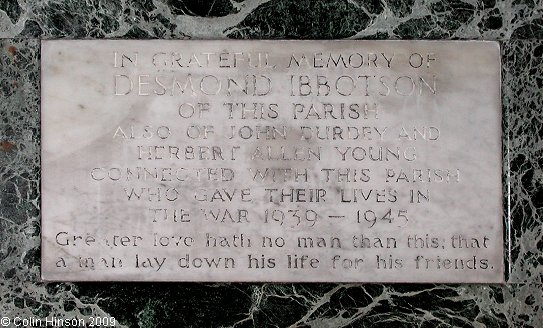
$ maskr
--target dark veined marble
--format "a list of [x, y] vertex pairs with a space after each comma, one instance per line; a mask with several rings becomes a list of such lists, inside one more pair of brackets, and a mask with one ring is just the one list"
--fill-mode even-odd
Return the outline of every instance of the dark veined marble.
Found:
[[[538, 0], [479, 1], [459, 0], [438, 1], [414, 0], [399, 1], [323, 0], [142, 0], [136, 1], [106, 0], [0, 0], [0, 38], [11, 38], [0, 40], [0, 316], [41, 317], [51, 316], [66, 317], [114, 316], [123, 327], [532, 327], [543, 327], [543, 40], [543, 4]], [[260, 284], [130, 283], [41, 283], [39, 279], [40, 259], [40, 210], [39, 178], [40, 162], [39, 77], [39, 40], [33, 38], [73, 38], [349, 38], [364, 39], [413, 38], [436, 39], [502, 39], [503, 69], [505, 222], [509, 270], [507, 285], [444, 285]]]
[[509, 180], [510, 196], [510, 211], [509, 232], [511, 240], [510, 255], [511, 273], [510, 282], [543, 284], [543, 40], [534, 40], [530, 42], [514, 40], [506, 43], [503, 50], [503, 78], [505, 83], [503, 87], [504, 122], [504, 135], [505, 172], [511, 173], [505, 178]]
[[541, 38], [543, 34], [543, 6], [539, 0], [485, 0], [481, 1], [465, 0], [428, 1], [424, 0], [255, 0], [143, 0], [133, 1], [111, 0], [57, 0], [43, 1], [1, 0], [0, 5], [0, 37], [9, 38], [24, 37], [61, 38], [182, 38], [186, 37], [207, 38], [309, 38], [313, 39], [354, 37], [358, 38], [491, 39], [504, 40], [514, 38]]

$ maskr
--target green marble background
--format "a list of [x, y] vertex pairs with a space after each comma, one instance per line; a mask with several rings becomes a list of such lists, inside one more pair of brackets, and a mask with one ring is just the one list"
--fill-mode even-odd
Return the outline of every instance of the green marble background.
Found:
[[[473, 1], [469, 0], [377, 0], [371, 1], [349, 0], [133, 0], [0, 0], [0, 316], [68, 317], [114, 316], [122, 326], [135, 327], [543, 327], [543, 6], [542, 0]], [[504, 133], [503, 137], [504, 197], [508, 271], [506, 285], [420, 285], [295, 284], [103, 283], [40, 283], [40, 69], [39, 40], [52, 38], [110, 38], [221, 39], [226, 38], [263, 39], [475, 39], [498, 40], [502, 43]]]

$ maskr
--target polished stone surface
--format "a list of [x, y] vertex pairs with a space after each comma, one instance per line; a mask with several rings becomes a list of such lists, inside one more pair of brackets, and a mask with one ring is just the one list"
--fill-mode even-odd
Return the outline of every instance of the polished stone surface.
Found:
[[220, 0], [214, 1], [144, 0], [133, 3], [117, 0], [105, 1], [72, 0], [30, 1], [4, 0], [0, 7], [0, 37], [83, 38], [227, 38], [299, 38], [324, 39], [350, 37], [380, 39], [392, 38], [413, 39], [486, 39], [541, 38], [543, 34], [542, 4], [534, 0], [511, 1], [498, 1], [494, 0], [472, 1], [451, 0], [443, 1], [408, 0], [368, 1], [350, 0], [328, 1], [300, 0]]
[[[406, 327], [540, 327], [543, 314], [542, 215], [542, 111], [543, 31], [541, 3], [534, 1], [443, 1], [436, 4], [424, 1], [376, 1], [364, 6], [358, 1], [268, 1], [215, 1], [204, 9], [185, 12], [181, 1], [147, 1], [132, 5], [119, 1], [51, 1], [47, 2], [7, 0], [0, 3], [2, 37], [11, 39], [0, 41], [0, 275], [0, 314], [12, 316], [114, 316], [126, 327], [216, 326], [231, 327], [276, 326], [320, 327], [324, 326], [353, 327], [389, 326]], [[438, 38], [497, 39], [502, 43], [504, 136], [503, 141], [504, 166], [505, 218], [511, 217], [505, 233], [512, 240], [507, 246], [507, 285], [464, 285], [259, 284], [41, 283], [40, 278], [40, 201], [39, 42], [28, 37], [64, 37], [81, 38], [104, 37], [182, 37], [196, 31], [206, 32], [207, 37], [223, 38], [225, 29], [238, 23], [246, 37], [339, 38], [360, 34], [360, 38]], [[360, 24], [359, 15], [380, 16], [380, 26], [373, 28], [377, 20], [370, 20], [370, 27]], [[161, 14], [162, 10], [173, 12], [170, 20]], [[183, 27], [177, 24], [177, 20], [190, 23]], [[404, 32], [396, 37], [395, 30]]]
[[61, 41], [42, 41], [41, 94], [42, 156], [42, 279], [52, 281], [232, 281], [317, 282], [504, 282], [501, 163], [500, 51], [497, 42], [375, 41]]

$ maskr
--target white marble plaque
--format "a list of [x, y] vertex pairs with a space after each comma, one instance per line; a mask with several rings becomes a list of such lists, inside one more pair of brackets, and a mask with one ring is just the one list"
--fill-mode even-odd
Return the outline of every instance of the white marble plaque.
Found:
[[119, 40], [87, 41], [57, 40], [42, 42], [42, 278], [49, 281], [242, 281], [289, 282], [458, 282], [501, 283], [504, 278], [502, 207], [500, 69], [499, 45], [494, 42], [364, 41], [205, 41]]

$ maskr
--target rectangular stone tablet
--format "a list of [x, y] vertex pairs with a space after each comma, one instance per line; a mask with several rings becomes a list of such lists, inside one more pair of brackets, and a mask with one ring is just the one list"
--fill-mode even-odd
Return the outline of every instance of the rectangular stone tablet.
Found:
[[264, 41], [54, 40], [42, 42], [42, 279], [49, 281], [381, 282], [500, 283], [504, 280], [501, 150], [500, 51], [497, 42], [373, 41]]

